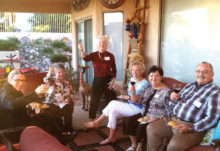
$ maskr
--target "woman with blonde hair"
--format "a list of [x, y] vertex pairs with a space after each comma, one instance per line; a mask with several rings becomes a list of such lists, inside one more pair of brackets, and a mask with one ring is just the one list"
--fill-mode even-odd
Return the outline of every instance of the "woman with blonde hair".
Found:
[[141, 62], [132, 62], [129, 68], [132, 75], [132, 77], [136, 83], [131, 85], [131, 81], [129, 81], [127, 90], [125, 90], [121, 87], [115, 84], [111, 87], [117, 90], [122, 94], [126, 96], [126, 97], [122, 98], [127, 100], [127, 102], [123, 102], [115, 100], [111, 101], [103, 110], [103, 114], [97, 119], [94, 121], [84, 123], [85, 128], [95, 128], [99, 126], [104, 119], [108, 118], [108, 123], [107, 127], [111, 128], [110, 129], [110, 134], [108, 138], [100, 142], [101, 146], [102, 145], [115, 142], [115, 132], [117, 125], [117, 120], [126, 117], [134, 115], [140, 113], [142, 109], [142, 102], [136, 101], [133, 100], [135, 99], [148, 84], [148, 82], [142, 76], [145, 70], [145, 65]]

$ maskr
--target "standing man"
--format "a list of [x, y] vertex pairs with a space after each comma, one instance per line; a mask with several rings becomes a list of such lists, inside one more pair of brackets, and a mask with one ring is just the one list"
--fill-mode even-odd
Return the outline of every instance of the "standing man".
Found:
[[[174, 116], [170, 119], [162, 119], [158, 121], [152, 123], [148, 125], [147, 130], [147, 150], [152, 151], [164, 151], [163, 139], [167, 137], [172, 137], [167, 147], [167, 151], [183, 151], [190, 147], [198, 144], [201, 142], [206, 131], [216, 126], [220, 116], [220, 91], [218, 87], [213, 83], [213, 77], [214, 75], [212, 65], [206, 62], [202, 62], [196, 66], [195, 74], [196, 82], [187, 85], [183, 88], [179, 94], [174, 92], [171, 93], [170, 97], [172, 101], [176, 104], [173, 111]], [[176, 125], [172, 127], [167, 124], [169, 120], [175, 121]]]
[[96, 115], [101, 96], [104, 94], [106, 102], [107, 101], [108, 102], [114, 99], [115, 99], [116, 95], [114, 91], [109, 89], [114, 83], [116, 78], [116, 73], [117, 73], [114, 55], [106, 50], [107, 46], [107, 40], [105, 36], [102, 36], [98, 38], [98, 50], [95, 52], [90, 53], [89, 55], [85, 55], [82, 44], [80, 42], [79, 47], [81, 51], [81, 55], [83, 59], [87, 62], [92, 60], [94, 71], [94, 77], [92, 87], [91, 102], [89, 110], [89, 117], [92, 122], [96, 117]]

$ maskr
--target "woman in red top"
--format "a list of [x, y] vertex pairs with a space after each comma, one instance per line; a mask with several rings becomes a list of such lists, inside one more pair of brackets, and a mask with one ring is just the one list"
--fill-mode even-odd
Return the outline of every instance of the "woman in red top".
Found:
[[93, 81], [91, 98], [91, 102], [89, 110], [89, 117], [92, 122], [96, 117], [96, 115], [101, 96], [104, 94], [106, 102], [107, 101], [108, 102], [114, 99], [115, 99], [116, 95], [114, 91], [109, 89], [114, 83], [115, 82], [117, 70], [116, 67], [114, 55], [106, 50], [107, 46], [107, 40], [105, 36], [102, 36], [98, 38], [98, 50], [87, 55], [84, 53], [82, 44], [80, 42], [79, 47], [81, 51], [81, 55], [83, 59], [87, 62], [92, 60], [94, 71], [94, 77]]

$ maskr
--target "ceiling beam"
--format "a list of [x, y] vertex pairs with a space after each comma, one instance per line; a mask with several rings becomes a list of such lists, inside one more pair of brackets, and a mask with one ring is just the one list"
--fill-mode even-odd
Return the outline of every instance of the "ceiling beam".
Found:
[[18, 12], [37, 13], [71, 13], [71, 0], [47, 0], [41, 1], [43, 0], [27, 0], [29, 1], [21, 0], [0, 0], [0, 12]]

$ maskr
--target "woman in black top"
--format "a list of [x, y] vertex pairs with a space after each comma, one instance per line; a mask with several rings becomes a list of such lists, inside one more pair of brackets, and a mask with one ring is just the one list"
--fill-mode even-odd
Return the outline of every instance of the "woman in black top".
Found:
[[0, 118], [0, 129], [11, 128], [17, 126], [27, 125], [30, 121], [30, 116], [29, 118], [26, 112], [26, 105], [34, 101], [37, 102], [42, 102], [42, 99], [40, 98], [40, 94], [45, 93], [46, 89], [47, 91], [47, 86], [45, 85], [41, 85], [35, 89], [35, 91], [28, 94], [24, 96], [21, 91], [25, 83], [26, 79], [25, 80], [25, 75], [18, 70], [14, 70], [10, 72], [8, 76], [8, 80], [3, 87], [0, 92], [0, 113], [1, 111]]

